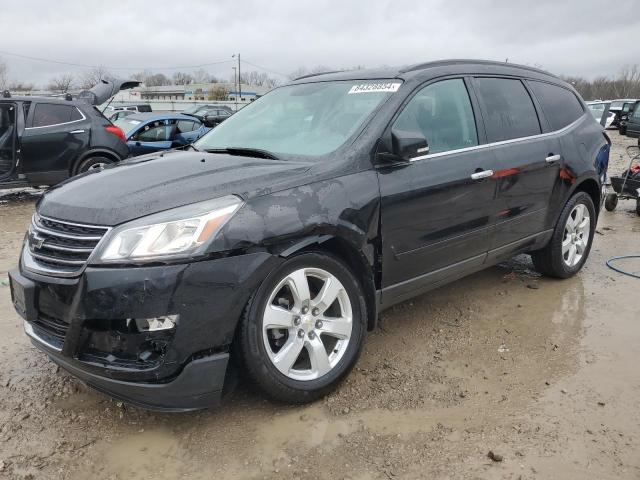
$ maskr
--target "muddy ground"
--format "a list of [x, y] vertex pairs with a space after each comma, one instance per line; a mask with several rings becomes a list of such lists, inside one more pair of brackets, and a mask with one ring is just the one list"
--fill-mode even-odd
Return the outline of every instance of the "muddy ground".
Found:
[[[37, 196], [23, 192], [0, 196], [0, 477], [15, 479], [211, 479], [215, 478], [388, 479], [436, 478], [441, 479], [640, 479], [640, 280], [620, 275], [605, 267], [605, 260], [615, 255], [640, 254], [640, 218], [635, 215], [633, 202], [622, 201], [614, 213], [602, 212], [591, 256], [581, 274], [563, 282], [537, 276], [525, 255], [403, 304], [383, 314], [379, 329], [368, 336], [364, 351], [354, 371], [334, 394], [309, 406], [295, 407], [272, 403], [243, 383], [220, 409], [184, 414], [154, 414], [110, 400], [63, 373], [28, 342], [10, 302], [6, 273], [14, 264]], [[632, 142], [611, 132], [616, 147], [612, 153], [610, 174], [621, 171], [623, 146]], [[489, 450], [503, 457], [500, 463], [487, 458]], [[640, 272], [640, 262], [625, 266]]]

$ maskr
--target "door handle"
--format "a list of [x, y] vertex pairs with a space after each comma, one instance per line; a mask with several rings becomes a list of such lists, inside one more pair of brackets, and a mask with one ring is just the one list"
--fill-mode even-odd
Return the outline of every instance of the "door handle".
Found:
[[490, 177], [494, 174], [493, 170], [482, 170], [484, 171], [479, 171], [472, 174], [471, 175], [471, 179], [476, 180], [482, 179]]
[[553, 163], [561, 160], [561, 155], [557, 154], [553, 154], [555, 155], [550, 155], [546, 157], [545, 161], [548, 163]]
[[78, 134], [85, 133], [85, 130], [81, 130], [83, 129], [79, 130], [75, 130], [70, 132], [70, 134]]

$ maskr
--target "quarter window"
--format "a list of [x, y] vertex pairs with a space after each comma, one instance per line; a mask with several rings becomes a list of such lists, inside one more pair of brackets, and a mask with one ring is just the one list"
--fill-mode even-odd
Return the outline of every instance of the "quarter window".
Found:
[[40, 103], [35, 105], [32, 127], [38, 127], [49, 126], [66, 123], [82, 119], [82, 116], [76, 107], [68, 105], [52, 104]]
[[476, 78], [475, 83], [482, 104], [484, 120], [488, 143], [536, 135], [541, 133], [539, 121], [532, 101], [521, 80], [498, 78]]
[[393, 128], [410, 132], [419, 132], [426, 138], [429, 146], [429, 153], [436, 153], [478, 145], [478, 140], [474, 116], [467, 90], [462, 79], [451, 79], [442, 81], [426, 86], [411, 99], [400, 114], [395, 123]]
[[[584, 111], [582, 106], [575, 95], [570, 91], [564, 88], [551, 84], [534, 81], [529, 81], [529, 84], [535, 96], [539, 102], [552, 130], [558, 130], [572, 123], [583, 115]], [[604, 110], [604, 104], [596, 105], [600, 111], [599, 120]]]
[[176, 134], [185, 133], [195, 130], [200, 126], [193, 121], [187, 120], [179, 120], [177, 123], [177, 129]]

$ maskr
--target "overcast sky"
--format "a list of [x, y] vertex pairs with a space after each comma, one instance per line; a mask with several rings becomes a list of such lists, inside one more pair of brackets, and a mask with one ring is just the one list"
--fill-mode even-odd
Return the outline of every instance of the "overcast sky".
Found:
[[[60, 0], [0, 0], [0, 57], [9, 67], [9, 79], [46, 84], [50, 78], [63, 73], [82, 73], [82, 68], [23, 59], [7, 54], [11, 53], [79, 64], [104, 65], [120, 77], [148, 67], [171, 75], [175, 70], [168, 67], [197, 65], [214, 62], [229, 62], [205, 67], [210, 73], [225, 79], [232, 75], [232, 53], [241, 52], [242, 59], [275, 72], [287, 74], [301, 66], [327, 65], [338, 69], [356, 66], [402, 65], [444, 58], [481, 58], [536, 65], [557, 74], [586, 76], [613, 75], [624, 65], [639, 63], [640, 13], [638, 0], [535, 0], [410, 0], [359, 0], [262, 0], [193, 0], [120, 2]], [[259, 69], [244, 63], [242, 69]]]

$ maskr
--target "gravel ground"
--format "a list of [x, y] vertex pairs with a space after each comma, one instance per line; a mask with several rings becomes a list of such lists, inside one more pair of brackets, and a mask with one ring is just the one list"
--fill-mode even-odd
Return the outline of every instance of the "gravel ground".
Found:
[[[480, 479], [636, 479], [640, 478], [640, 325], [636, 297], [640, 281], [610, 271], [603, 262], [614, 255], [640, 253], [640, 218], [635, 215], [633, 202], [621, 201], [616, 212], [602, 212], [589, 262], [577, 277], [563, 281], [542, 278], [534, 272], [528, 256], [522, 256], [395, 307], [382, 315], [379, 329], [368, 336], [363, 354], [353, 372], [336, 392], [312, 405], [292, 407], [269, 402], [243, 382], [220, 409], [184, 414], [158, 414], [123, 405], [89, 389], [60, 370], [30, 344], [10, 303], [6, 273], [16, 262], [23, 236], [38, 195], [34, 190], [0, 195], [0, 418], [0, 479], [174, 479], [178, 478], [379, 479], [399, 478]], [[626, 169], [623, 146], [635, 142], [612, 133], [611, 175]], [[640, 272], [640, 263], [627, 265]]]

